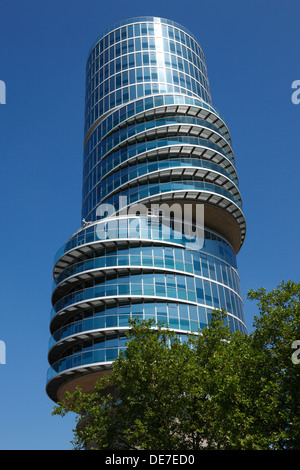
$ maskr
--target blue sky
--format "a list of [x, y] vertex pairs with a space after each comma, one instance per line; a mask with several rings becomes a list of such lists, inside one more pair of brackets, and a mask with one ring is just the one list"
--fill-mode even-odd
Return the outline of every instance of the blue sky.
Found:
[[[1, 209], [1, 292], [0, 339], [6, 343], [7, 363], [0, 366], [0, 449], [70, 449], [74, 416], [63, 418], [51, 416], [53, 404], [45, 393], [53, 257], [56, 251], [80, 225], [85, 69], [85, 64], [90, 46], [102, 32], [116, 22], [131, 17], [144, 15], [165, 17], [178, 22], [188, 28], [197, 36], [206, 57], [213, 103], [224, 117], [231, 132], [247, 222], [246, 242], [237, 258], [244, 300], [249, 289], [264, 287], [271, 290], [283, 280], [299, 281], [299, 140], [300, 106], [291, 103], [292, 81], [300, 79], [298, 44], [300, 37], [299, 23], [300, 5], [299, 0], [243, 0], [187, 0], [182, 1], [151, 0], [148, 7], [137, 1], [53, 0], [1, 0], [0, 7], [0, 80], [5, 81], [7, 89], [6, 105], [0, 105]], [[255, 304], [245, 300], [246, 317], [249, 330], [257, 310]]]

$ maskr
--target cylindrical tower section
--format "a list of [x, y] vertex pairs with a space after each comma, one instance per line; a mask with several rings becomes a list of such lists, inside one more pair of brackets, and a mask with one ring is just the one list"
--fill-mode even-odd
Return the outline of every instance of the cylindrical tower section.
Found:
[[[185, 341], [188, 332], [197, 332], [207, 325], [213, 309], [225, 308], [228, 313], [228, 321], [232, 329], [247, 332], [236, 259], [245, 237], [246, 227], [230, 134], [225, 122], [212, 105], [204, 55], [195, 37], [179, 24], [161, 18], [141, 17], [121, 22], [103, 34], [91, 49], [86, 65], [86, 93], [82, 204], [82, 226], [58, 252], [55, 258], [50, 328], [49, 363], [47, 392], [54, 401], [61, 399], [65, 390], [74, 390], [77, 384], [88, 391], [102, 374], [109, 372], [112, 363], [127, 343], [128, 318], [153, 319], [157, 322], [163, 321]], [[196, 216], [198, 207], [204, 208], [204, 229], [200, 233]], [[191, 209], [188, 218], [184, 217], [185, 231], [173, 212], [183, 214], [187, 204]], [[191, 244], [188, 234], [201, 233]], [[139, 205], [141, 211], [131, 210]]]

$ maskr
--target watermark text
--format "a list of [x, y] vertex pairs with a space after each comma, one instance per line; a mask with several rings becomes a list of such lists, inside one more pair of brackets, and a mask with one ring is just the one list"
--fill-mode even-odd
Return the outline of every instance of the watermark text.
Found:
[[168, 204], [166, 203], [146, 205], [139, 203], [128, 205], [126, 196], [121, 196], [117, 207], [110, 203], [101, 204], [97, 207], [96, 214], [96, 218], [101, 220], [97, 228], [97, 235], [99, 239], [111, 239], [118, 238], [118, 233], [122, 231], [137, 237], [142, 233], [146, 236], [145, 230], [147, 230], [149, 236], [160, 233], [163, 239], [176, 238], [178, 241], [183, 239], [186, 248], [199, 250], [203, 247], [204, 239], [204, 205], [186, 203], [182, 204], [176, 203]]
[[292, 103], [296, 105], [300, 103], [300, 80], [294, 80], [291, 87], [293, 89], [295, 89], [291, 96]]
[[299, 364], [300, 362], [300, 340], [295, 340], [292, 344], [292, 349], [296, 349], [296, 350], [292, 355], [291, 359], [293, 364]]
[[6, 104], [6, 85], [4, 81], [0, 80], [0, 104]]
[[6, 364], [6, 346], [4, 341], [0, 340], [0, 364]]

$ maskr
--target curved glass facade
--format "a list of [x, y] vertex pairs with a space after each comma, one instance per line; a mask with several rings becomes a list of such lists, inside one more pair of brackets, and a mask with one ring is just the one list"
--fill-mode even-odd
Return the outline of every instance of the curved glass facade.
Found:
[[120, 27], [113, 29], [98, 41], [89, 55], [86, 71], [86, 96], [85, 119], [85, 131], [88, 131], [95, 121], [105, 113], [116, 107], [140, 97], [160, 93], [180, 93], [201, 98], [206, 102], [211, 103], [205, 60], [203, 53], [197, 42], [188, 32], [178, 25], [167, 24], [164, 20], [153, 18], [149, 21], [132, 20]]
[[[47, 393], [56, 402], [65, 388], [110, 369], [113, 361], [126, 346], [126, 332], [129, 318], [137, 317], [166, 323], [179, 334], [182, 341], [186, 340], [188, 332], [197, 332], [207, 325], [213, 308], [225, 308], [231, 329], [246, 332], [246, 327], [236, 259], [245, 237], [246, 227], [230, 134], [224, 120], [212, 105], [204, 55], [194, 35], [177, 23], [160, 18], [142, 17], [120, 22], [100, 36], [89, 53], [86, 69], [86, 104], [85, 108], [82, 204], [82, 227], [57, 252], [54, 262], [54, 276], [50, 324], [49, 359], [50, 366], [47, 379]], [[171, 206], [176, 203], [179, 208], [188, 202], [194, 210], [198, 205], [204, 207], [204, 229], [201, 235], [194, 231], [198, 222], [193, 214], [187, 222], [190, 233], [197, 233], [191, 244], [191, 237], [172, 218], [167, 230], [163, 215], [152, 212], [152, 203]], [[126, 212], [134, 205], [143, 203], [147, 213]], [[98, 208], [105, 206], [114, 209], [107, 219]]]

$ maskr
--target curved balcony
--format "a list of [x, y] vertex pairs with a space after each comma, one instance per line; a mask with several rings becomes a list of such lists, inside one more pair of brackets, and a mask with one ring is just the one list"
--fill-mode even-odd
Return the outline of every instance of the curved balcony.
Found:
[[165, 180], [169, 177], [169, 181], [183, 179], [191, 179], [211, 183], [229, 190], [234, 196], [239, 194], [239, 199], [241, 200], [237, 183], [233, 175], [223, 168], [216, 164], [205, 160], [189, 159], [185, 158], [178, 160], [161, 160], [157, 162], [153, 162], [141, 163], [137, 165], [132, 165], [121, 169], [117, 169], [104, 177], [91, 188], [87, 194], [87, 186], [86, 184], [83, 193], [83, 205], [90, 196], [95, 189], [100, 200], [101, 200], [120, 188], [132, 185], [136, 182], [162, 178]]
[[229, 162], [223, 167], [234, 166], [234, 160], [233, 155], [225, 151], [218, 145], [206, 139], [202, 139], [195, 137], [186, 137], [178, 136], [165, 139], [161, 139], [152, 141], [148, 141], [124, 147], [111, 153], [99, 154], [97, 162], [93, 160], [93, 166], [88, 164], [85, 166], [85, 170], [83, 175], [84, 183], [88, 175], [99, 161], [100, 165], [99, 175], [101, 178], [114, 169], [122, 164], [131, 162], [135, 160], [140, 161], [142, 158], [165, 154], [175, 156], [181, 156], [188, 155], [196, 157], [205, 158], [221, 165], [225, 161]]
[[174, 94], [166, 93], [135, 100], [130, 103], [123, 106], [114, 111], [107, 116], [95, 121], [85, 138], [84, 147], [84, 161], [91, 150], [98, 142], [117, 129], [134, 123], [138, 123], [142, 120], [147, 120], [159, 117], [173, 118], [177, 119], [189, 117], [204, 120], [207, 125], [213, 124], [231, 145], [231, 138], [230, 133], [224, 121], [217, 110], [210, 105], [199, 99], [179, 94]]
[[[95, 222], [83, 227], [66, 242], [57, 252], [54, 259], [54, 278], [68, 265], [75, 262], [83, 255], [89, 252], [92, 246], [94, 251], [98, 247], [104, 246], [100, 243], [111, 240], [118, 241], [137, 240], [146, 245], [150, 243], [167, 244], [183, 247], [190, 242], [182, 233], [178, 233], [170, 226], [168, 231], [156, 229], [160, 224], [159, 218], [154, 215], [145, 217], [141, 216], [131, 215], [111, 219], [113, 233], [109, 232], [105, 233], [104, 227], [109, 224], [107, 220]], [[205, 230], [204, 235], [204, 241], [201, 239], [201, 245], [205, 253], [211, 254], [221, 258], [230, 263], [231, 265], [236, 266], [236, 262], [234, 252], [228, 241], [215, 232]]]
[[[130, 303], [118, 304], [114, 306], [105, 306], [95, 309], [88, 309], [83, 312], [80, 319], [72, 317], [67, 324], [55, 330], [49, 341], [49, 356], [55, 356], [55, 351], [59, 346], [64, 344], [68, 346], [73, 343], [77, 342], [83, 338], [91, 337], [98, 334], [103, 335], [122, 330], [123, 329], [128, 330], [128, 319], [132, 316], [147, 319], [153, 318], [158, 322], [163, 322], [173, 329], [184, 331], [192, 331], [196, 332], [201, 328], [207, 324], [207, 313], [204, 305], [196, 305], [185, 302], [159, 302], [156, 300], [151, 302], [142, 301], [138, 303]], [[237, 321], [239, 317], [235, 317]]]
[[157, 117], [154, 115], [150, 121], [149, 113], [147, 116], [136, 118], [134, 123], [125, 121], [120, 128], [120, 124], [117, 125], [108, 130], [105, 125], [105, 133], [101, 128], [101, 124], [97, 130], [98, 138], [105, 144], [107, 150], [108, 149], [112, 148], [123, 141], [144, 134], [142, 133], [153, 135], [153, 131], [155, 131], [155, 137], [163, 132], [164, 133], [169, 133], [174, 132], [180, 134], [188, 135], [190, 133], [200, 137], [202, 132], [203, 132], [218, 141], [224, 140], [223, 146], [227, 145], [231, 149], [231, 143], [229, 140], [228, 132], [221, 129], [216, 125], [200, 117], [193, 117], [186, 115], [171, 116], [167, 114], [165, 117]]
[[[242, 246], [246, 232], [246, 227], [245, 218], [241, 206], [240, 200], [234, 196], [228, 191], [211, 183], [182, 181], [157, 184], [150, 184], [128, 189], [102, 201], [114, 208], [116, 215], [121, 208], [119, 205], [121, 196], [126, 197], [127, 203], [123, 210], [138, 203], [145, 206], [166, 201], [170, 203], [185, 201], [184, 203], [193, 202], [205, 204], [206, 215], [206, 225], [227, 238], [237, 253]], [[223, 218], [218, 218], [218, 214], [215, 214], [214, 207], [219, 208], [223, 214]], [[224, 213], [227, 214], [227, 219], [233, 219], [233, 222], [228, 221], [224, 223]], [[95, 218], [97, 214], [97, 208], [92, 213]]]
[[[150, 121], [148, 116], [146, 122], [134, 124], [116, 131], [107, 135], [100, 140], [97, 147], [93, 146], [93, 152], [97, 149], [99, 160], [114, 152], [120, 147], [129, 146], [144, 141], [164, 139], [186, 136], [187, 137], [203, 139], [213, 143], [223, 150], [226, 154], [230, 155], [232, 162], [234, 158], [231, 146], [223, 135], [216, 126], [202, 119], [196, 118], [178, 116], [177, 118], [173, 118], [154, 120]], [[86, 167], [89, 162], [89, 154], [85, 156], [84, 167], [84, 175], [86, 172]]]
[[232, 287], [235, 291], [239, 292], [239, 284], [237, 271], [229, 261], [235, 258], [232, 252], [227, 261], [209, 253], [206, 246], [201, 252], [170, 247], [150, 245], [149, 246], [137, 247], [129, 246], [127, 249], [123, 247], [96, 252], [93, 259], [87, 259], [83, 256], [81, 261], [71, 265], [62, 271], [53, 281], [53, 287], [52, 302], [56, 301], [58, 293], [75, 286], [78, 283], [93, 276], [99, 276], [109, 273], [134, 271], [151, 270], [177, 271], [179, 273], [185, 273], [203, 276], [205, 278], [211, 278]]
[[217, 281], [214, 281], [198, 276], [180, 274], [176, 272], [168, 273], [161, 271], [153, 270], [153, 272], [132, 273], [125, 275], [117, 272], [111, 280], [103, 275], [103, 278], [94, 278], [95, 285], [92, 287], [81, 288], [74, 291], [57, 300], [52, 309], [51, 318], [62, 322], [63, 314], [69, 311], [72, 315], [81, 308], [87, 308], [97, 302], [97, 306], [108, 302], [113, 303], [117, 299], [126, 301], [128, 299], [158, 298], [162, 300], [167, 299], [171, 301], [180, 301], [203, 304], [204, 303], [213, 308], [224, 308], [230, 313], [241, 311], [236, 305], [241, 303], [240, 295], [231, 288]]

